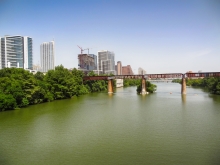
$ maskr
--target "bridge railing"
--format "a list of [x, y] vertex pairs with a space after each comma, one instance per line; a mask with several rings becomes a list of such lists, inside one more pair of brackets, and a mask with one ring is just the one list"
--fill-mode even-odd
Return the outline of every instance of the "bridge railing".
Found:
[[189, 77], [220, 77], [220, 72], [203, 72], [199, 73], [186, 73], [186, 76]]
[[107, 80], [109, 79], [107, 78], [111, 76], [85, 76], [82, 78], [85, 80]]
[[140, 79], [144, 77], [144, 75], [115, 75], [115, 78], [118, 79]]
[[159, 78], [181, 78], [183, 74], [181, 73], [168, 73], [166, 74], [146, 74], [144, 75], [148, 78], [154, 79]]
[[180, 73], [170, 73], [158, 74], [154, 74], [136, 75], [123, 75], [105, 76], [84, 76], [83, 79], [86, 80], [101, 80], [118, 79], [140, 79], [144, 78], [149, 79], [160, 79], [177, 78], [181, 78], [185, 77], [185, 75], [190, 78], [193, 77], [198, 77], [196, 78], [203, 77], [220, 77], [220, 72], [203, 72], [199, 73], [184, 73], [186, 74]]

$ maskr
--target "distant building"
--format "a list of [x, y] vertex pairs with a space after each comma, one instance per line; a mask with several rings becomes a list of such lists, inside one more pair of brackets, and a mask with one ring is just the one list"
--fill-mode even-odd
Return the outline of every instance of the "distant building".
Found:
[[97, 65], [98, 67], [97, 62], [97, 55], [93, 54], [89, 54], [89, 57], [90, 55], [93, 59], [94, 57], [94, 69], [92, 70], [97, 70]]
[[32, 52], [33, 47], [32, 42], [32, 38], [31, 38], [27, 36], [18, 36], [20, 35], [14, 36], [10, 36], [6, 35], [5, 37], [0, 37], [0, 69], [8, 67], [10, 68], [11, 67], [27, 69], [32, 69], [33, 67], [33, 50]]
[[113, 52], [106, 50], [102, 50], [104, 51], [98, 51], [98, 62], [99, 68], [98, 66], [99, 73], [108, 74], [115, 74], [115, 60], [114, 62], [115, 54]]
[[54, 41], [50, 41], [52, 42], [45, 42], [40, 45], [40, 49], [41, 61], [41, 71], [43, 72], [47, 72], [49, 70], [54, 70], [55, 68], [55, 48]]
[[97, 56], [93, 54], [78, 54], [78, 69], [81, 70], [86, 71], [90, 71], [97, 70]]
[[117, 75], [122, 75], [122, 65], [121, 61], [118, 61], [117, 64]]
[[33, 65], [33, 70], [40, 71], [41, 69], [40, 65], [38, 63], [37, 65]]
[[122, 66], [122, 75], [133, 75], [133, 73], [132, 69], [130, 65], [126, 65], [128, 66]]
[[143, 75], [147, 73], [146, 72], [144, 69], [140, 68], [138, 68], [138, 73], [139, 75]]

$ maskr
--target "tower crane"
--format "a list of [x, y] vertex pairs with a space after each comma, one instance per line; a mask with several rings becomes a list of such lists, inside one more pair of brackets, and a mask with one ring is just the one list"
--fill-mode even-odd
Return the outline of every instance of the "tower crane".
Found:
[[82, 55], [84, 50], [82, 49], [83, 48], [77, 45], [81, 50], [81, 53]]
[[93, 49], [92, 48], [88, 48], [84, 49], [81, 47], [77, 45], [80, 49], [81, 51], [81, 53], [82, 55], [84, 50], [88, 50], [88, 55], [89, 53], [89, 49]]
[[93, 48], [88, 48], [83, 50], [88, 50], [88, 56], [89, 54], [89, 50]]

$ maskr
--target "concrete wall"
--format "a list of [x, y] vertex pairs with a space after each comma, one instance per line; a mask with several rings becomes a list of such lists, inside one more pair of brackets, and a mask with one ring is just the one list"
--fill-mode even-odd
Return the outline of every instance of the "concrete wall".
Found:
[[116, 81], [116, 86], [117, 88], [122, 87], [123, 87], [123, 79], [115, 79]]

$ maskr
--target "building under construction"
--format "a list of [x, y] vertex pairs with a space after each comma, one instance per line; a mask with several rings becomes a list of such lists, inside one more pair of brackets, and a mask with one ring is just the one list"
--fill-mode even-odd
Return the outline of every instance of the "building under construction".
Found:
[[88, 71], [97, 70], [97, 56], [93, 54], [78, 54], [78, 68], [79, 70]]

